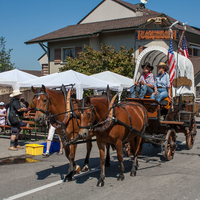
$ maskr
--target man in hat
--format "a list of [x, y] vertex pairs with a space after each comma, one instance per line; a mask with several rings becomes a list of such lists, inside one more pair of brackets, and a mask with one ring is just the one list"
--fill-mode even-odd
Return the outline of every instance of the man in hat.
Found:
[[[12, 132], [10, 139], [10, 147], [8, 149], [13, 151], [17, 151], [18, 149], [22, 149], [25, 147], [20, 146], [18, 143], [18, 138], [21, 128], [19, 127], [24, 126], [28, 125], [26, 124], [28, 123], [22, 122], [23, 116], [23, 112], [28, 110], [26, 109], [28, 108], [22, 107], [20, 105], [20, 96], [22, 93], [18, 90], [14, 90], [10, 97], [12, 97], [11, 101], [10, 102], [10, 110], [12, 110], [14, 111], [17, 116], [18, 114], [19, 119], [19, 123], [15, 124], [11, 124], [11, 128]], [[9, 122], [9, 117], [8, 120]]]
[[158, 70], [158, 75], [156, 77], [154, 85], [154, 91], [151, 96], [151, 99], [155, 99], [159, 102], [165, 98], [169, 96], [170, 102], [172, 99], [170, 91], [170, 87], [169, 74], [167, 72], [169, 69], [167, 65], [163, 62], [160, 62], [158, 66], [157, 64]]
[[151, 63], [145, 63], [145, 65], [142, 65], [143, 73], [138, 81], [136, 81], [134, 86], [131, 89], [131, 97], [134, 98], [135, 98], [137, 93], [139, 94], [138, 97], [139, 98], [144, 98], [144, 97], [148, 91], [149, 94], [152, 94], [154, 92], [153, 88], [154, 82], [154, 78], [153, 73], [151, 73], [154, 67], [149, 64]]

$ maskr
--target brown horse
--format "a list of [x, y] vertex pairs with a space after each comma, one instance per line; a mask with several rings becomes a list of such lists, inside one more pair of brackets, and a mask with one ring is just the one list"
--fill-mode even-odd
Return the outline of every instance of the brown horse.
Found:
[[[105, 144], [108, 143], [112, 144], [116, 147], [118, 161], [120, 162], [120, 173], [117, 180], [124, 180], [124, 168], [123, 161], [122, 148], [123, 142], [130, 142], [131, 147], [134, 157], [133, 164], [130, 175], [136, 175], [137, 165], [137, 157], [141, 147], [142, 138], [135, 133], [138, 131], [143, 133], [145, 129], [148, 122], [147, 112], [145, 108], [141, 104], [137, 103], [129, 102], [122, 102], [121, 104], [117, 104], [114, 108], [114, 113], [113, 124], [107, 129], [103, 131], [98, 131], [94, 131], [94, 135], [96, 136], [98, 148], [99, 148], [100, 156], [101, 173], [100, 178], [97, 183], [97, 186], [103, 186], [105, 177]], [[79, 107], [81, 110], [81, 125], [79, 133], [80, 137], [87, 137], [89, 133], [89, 130], [93, 129], [95, 130], [95, 125], [107, 116], [108, 109], [108, 105], [106, 97], [89, 97], [84, 100], [84, 103], [80, 104]], [[130, 126], [136, 129], [129, 129]]]
[[[36, 110], [35, 121], [38, 125], [41, 125], [45, 123], [48, 114], [54, 115], [62, 113], [66, 112], [65, 111], [65, 101], [63, 93], [60, 91], [53, 90], [45, 88], [45, 86], [41, 86], [43, 87], [36, 90], [36, 89], [32, 87], [32, 90], [35, 94], [33, 100], [36, 106]], [[75, 159], [75, 155], [77, 147], [76, 143], [75, 145], [68, 145], [67, 146], [63, 145], [65, 150], [65, 154], [67, 158], [68, 158], [70, 162], [67, 177], [66, 175], [65, 180], [68, 178], [69, 181], [72, 180], [73, 171], [76, 171], [76, 173], [80, 171], [80, 167], [76, 164]], [[73, 118], [70, 118], [66, 125], [66, 137], [68, 141], [77, 136], [79, 129], [76, 119], [72, 117]], [[90, 154], [92, 146], [92, 143], [88, 141], [87, 146], [87, 152], [82, 171], [86, 171], [88, 170], [88, 166]], [[61, 114], [54, 117], [57, 121], [62, 122], [65, 116], [65, 114]], [[78, 116], [77, 105], [77, 101], [79, 100], [73, 100], [73, 106], [76, 111], [74, 111]], [[62, 142], [63, 142], [62, 131], [61, 127], [56, 130], [56, 131], [60, 136], [62, 138]]]

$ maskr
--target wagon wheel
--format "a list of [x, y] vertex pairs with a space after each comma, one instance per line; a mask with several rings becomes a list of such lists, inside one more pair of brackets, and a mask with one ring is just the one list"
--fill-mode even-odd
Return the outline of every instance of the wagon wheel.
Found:
[[167, 161], [168, 159], [168, 161], [172, 159], [173, 159], [174, 154], [176, 149], [177, 144], [176, 139], [176, 135], [175, 130], [172, 129], [168, 130], [168, 131], [165, 138], [166, 140], [164, 154]]
[[194, 118], [192, 118], [190, 124], [189, 129], [187, 126], [186, 131], [186, 146], [188, 150], [192, 148], [194, 143], [196, 133], [196, 129], [197, 129], [196, 123]]

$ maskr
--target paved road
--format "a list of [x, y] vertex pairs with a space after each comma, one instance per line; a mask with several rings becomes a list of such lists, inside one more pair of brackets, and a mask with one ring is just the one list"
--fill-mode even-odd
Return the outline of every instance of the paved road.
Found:
[[[180, 200], [185, 199], [193, 200], [200, 199], [200, 141], [200, 122], [198, 122], [198, 134], [196, 138], [194, 147], [190, 150], [186, 150], [185, 142], [185, 138], [183, 134], [178, 134], [178, 139], [179, 145], [173, 160], [167, 162], [161, 160], [162, 156], [161, 149], [145, 144], [142, 155], [139, 158], [139, 169], [136, 177], [130, 177], [130, 172], [132, 164], [131, 160], [125, 156], [124, 160], [125, 170], [125, 181], [117, 181], [116, 177], [119, 172], [119, 164], [117, 160], [115, 151], [111, 151], [111, 166], [106, 168], [106, 173], [105, 186], [101, 188], [95, 186], [96, 185], [100, 172], [98, 171], [78, 177], [73, 181], [64, 183], [61, 182], [61, 177], [67, 173], [68, 166], [68, 162], [64, 155], [59, 156], [55, 153], [46, 159], [41, 156], [34, 157], [42, 162], [7, 165], [0, 166], [0, 199], [2, 199], [26, 192], [27, 195], [18, 199], [77, 199], [98, 200], [107, 199], [111, 200], [118, 199], [129, 199], [144, 200], [161, 199], [165, 200], [172, 199]], [[94, 142], [90, 162], [90, 166], [93, 170], [99, 168], [99, 153], [96, 145]], [[85, 154], [85, 143], [78, 146], [76, 159], [78, 164], [82, 165]], [[47, 186], [52, 183], [56, 184], [54, 186], [44, 189], [40, 186]], [[30, 190], [38, 188], [41, 190], [28, 194]]]

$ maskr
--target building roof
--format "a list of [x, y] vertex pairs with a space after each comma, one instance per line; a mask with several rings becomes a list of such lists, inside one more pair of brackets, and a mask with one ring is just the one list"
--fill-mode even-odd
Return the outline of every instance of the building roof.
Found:
[[199, 65], [200, 61], [200, 57], [198, 56], [189, 56], [189, 58], [193, 65], [194, 69], [194, 75], [195, 77], [199, 74], [200, 70], [200, 66]]
[[[112, 0], [124, 6], [124, 7], [128, 7], [127, 8], [134, 11], [135, 12], [136, 12], [138, 5], [139, 4], [133, 4], [120, 0]], [[154, 14], [161, 14], [161, 13], [148, 9], [144, 8], [146, 9], [143, 9], [143, 12], [146, 14], [151, 14], [149, 15]]]
[[[25, 42], [27, 44], [39, 43], [64, 40], [71, 39], [81, 38], [86, 37], [90, 37], [95, 35], [104, 31], [112, 31], [126, 29], [133, 29], [138, 28], [143, 25], [147, 24], [147, 19], [152, 18], [163, 16], [167, 17], [171, 24], [176, 20], [168, 16], [163, 13], [159, 13], [148, 9], [143, 9], [144, 14], [143, 16], [124, 18], [104, 21], [88, 23], [80, 24], [80, 22], [84, 19], [100, 5], [106, 0], [104, 0], [96, 7], [84, 18], [76, 25], [74, 25], [68, 26], [52, 32], [36, 38]], [[136, 5], [120, 0], [112, 0], [129, 9], [135, 12], [137, 9], [138, 5]], [[195, 28], [188, 25], [187, 26], [187, 30], [185, 31], [200, 35], [200, 29]], [[181, 24], [177, 24], [173, 27], [176, 29], [183, 30], [183, 26]]]
[[24, 43], [29, 44], [43, 42], [66, 39], [71, 38], [88, 36], [92, 36], [101, 32], [106, 31], [121, 29], [133, 28], [137, 28], [142, 25], [144, 25], [149, 18], [154, 18], [159, 16], [161, 15], [157, 15], [153, 14], [155, 15], [147, 15], [136, 17], [124, 18], [120, 19], [112, 20], [97, 22], [88, 23], [82, 24], [72, 25], [44, 35], [28, 41]]
[[34, 75], [39, 77], [43, 75], [41, 74], [42, 72], [38, 70], [39, 71], [35, 70], [21, 70], [21, 71]]

